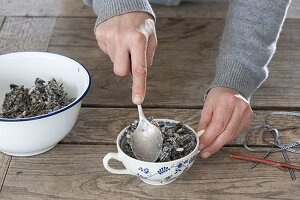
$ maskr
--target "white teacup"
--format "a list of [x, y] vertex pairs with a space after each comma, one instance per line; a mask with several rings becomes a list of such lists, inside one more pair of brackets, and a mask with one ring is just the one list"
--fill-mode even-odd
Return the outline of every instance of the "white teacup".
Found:
[[[118, 153], [108, 153], [103, 159], [103, 164], [106, 170], [114, 174], [127, 174], [131, 175], [138, 176], [142, 181], [151, 185], [165, 185], [170, 183], [176, 180], [182, 173], [190, 168], [194, 162], [199, 152], [199, 138], [201, 135], [201, 133], [196, 133], [190, 126], [186, 125], [185, 126], [194, 132], [196, 136], [197, 140], [197, 144], [194, 150], [184, 157], [173, 161], [156, 163], [152, 162], [147, 162], [135, 159], [131, 157], [124, 153], [120, 147], [120, 143], [125, 136], [124, 133], [128, 126], [121, 131], [118, 136], [116, 141]], [[114, 159], [122, 162], [126, 169], [115, 169], [109, 166], [109, 159]], [[167, 119], [153, 119], [156, 121], [163, 121], [174, 122], [178, 123], [178, 121], [171, 120]]]

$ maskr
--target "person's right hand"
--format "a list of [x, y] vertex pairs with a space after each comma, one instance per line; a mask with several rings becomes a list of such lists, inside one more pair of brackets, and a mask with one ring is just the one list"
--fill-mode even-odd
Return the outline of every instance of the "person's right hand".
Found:
[[207, 158], [221, 149], [224, 145], [229, 143], [233, 141], [237, 136], [243, 132], [250, 126], [253, 116], [253, 112], [249, 101], [244, 97], [236, 90], [231, 88], [225, 87], [214, 87], [208, 92], [201, 115], [199, 126], [199, 130], [205, 130], [203, 134], [200, 138], [200, 149], [202, 158]]
[[133, 84], [132, 87], [132, 101], [136, 104], [140, 104], [144, 101], [146, 89], [147, 69], [152, 65], [154, 53], [157, 45], [157, 40], [155, 28], [155, 23], [149, 14], [141, 12], [133, 12], [115, 16], [98, 25], [95, 32], [99, 47], [108, 55], [113, 63], [113, 69], [115, 74], [119, 76], [126, 76], [132, 73]]

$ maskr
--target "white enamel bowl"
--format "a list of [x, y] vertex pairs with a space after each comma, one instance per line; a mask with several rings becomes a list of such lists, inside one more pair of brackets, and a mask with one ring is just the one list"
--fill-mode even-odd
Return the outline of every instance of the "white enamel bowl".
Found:
[[73, 127], [78, 117], [82, 99], [84, 98], [90, 88], [91, 82], [90, 76], [87, 70], [79, 63], [67, 57], [51, 53], [37, 52], [21, 52], [17, 53], [6, 54], [0, 56], [0, 113], [6, 92], [10, 91], [9, 85], [12, 83], [30, 88], [34, 85], [34, 81], [38, 77], [46, 81], [55, 78], [58, 83], [62, 83], [69, 96], [77, 99], [70, 104], [59, 110], [40, 116], [21, 119], [10, 119], [0, 118], [0, 151], [6, 154], [17, 156], [30, 156], [39, 154], [48, 151], [67, 135]]

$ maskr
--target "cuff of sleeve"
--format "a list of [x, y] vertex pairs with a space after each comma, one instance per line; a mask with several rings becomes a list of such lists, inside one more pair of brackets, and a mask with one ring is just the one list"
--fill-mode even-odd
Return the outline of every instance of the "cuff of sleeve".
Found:
[[154, 21], [156, 20], [155, 14], [148, 1], [149, 0], [102, 0], [98, 1], [93, 1], [93, 8], [98, 17], [95, 24], [95, 29], [101, 23], [112, 17], [123, 14], [131, 12], [143, 12], [147, 13], [152, 16]]
[[217, 87], [226, 87], [231, 88], [236, 90], [247, 99], [250, 100], [251, 96], [255, 91], [264, 81], [268, 77], [268, 72], [267, 67], [261, 67], [258, 71], [256, 67], [252, 68], [239, 61], [234, 60], [230, 59], [222, 59], [217, 62], [217, 71], [216, 75], [214, 79], [207, 90], [205, 96], [205, 98], [210, 89]]

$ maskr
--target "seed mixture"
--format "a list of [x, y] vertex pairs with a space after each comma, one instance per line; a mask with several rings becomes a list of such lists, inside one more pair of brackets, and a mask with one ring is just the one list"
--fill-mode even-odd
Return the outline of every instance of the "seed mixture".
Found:
[[75, 100], [74, 98], [69, 98], [67, 93], [64, 89], [63, 84], [58, 84], [55, 79], [48, 81], [48, 83], [40, 78], [36, 78], [34, 85], [31, 89], [26, 88], [22, 85], [10, 84], [10, 92], [6, 93], [4, 101], [2, 107], [2, 112], [0, 112], [0, 118], [24, 118], [38, 116], [46, 114], [57, 110], [62, 108], [66, 106]]
[[[177, 123], [160, 121], [156, 123], [153, 118], [149, 118], [149, 121], [153, 124], [159, 127], [163, 135], [163, 142], [162, 151], [157, 161], [155, 162], [165, 162], [174, 160], [179, 159], [187, 155], [195, 149], [197, 142], [195, 134], [189, 129], [185, 126], [183, 122]], [[131, 135], [138, 125], [138, 121], [137, 120], [129, 126], [125, 131], [123, 139], [121, 141], [121, 148], [129, 157], [135, 158], [130, 145], [131, 141]]]

